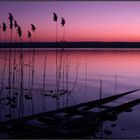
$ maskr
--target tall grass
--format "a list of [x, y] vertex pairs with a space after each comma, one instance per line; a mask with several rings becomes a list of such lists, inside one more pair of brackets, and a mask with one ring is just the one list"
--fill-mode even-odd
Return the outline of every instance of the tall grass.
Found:
[[[3, 65], [2, 77], [1, 76], [0, 103], [1, 105], [0, 105], [0, 121], [1, 121], [1, 114], [2, 114], [2, 101], [3, 101], [4, 97], [2, 97], [3, 91], [5, 87], [5, 84], [4, 83], [5, 81], [4, 80], [5, 80], [5, 73], [6, 73], [6, 62], [7, 60], [6, 60], [6, 51], [4, 50], [4, 65]], [[5, 41], [6, 41], [6, 29], [7, 29], [7, 27], [6, 24], [3, 22], [3, 24], [2, 24], [2, 30], [4, 32], [5, 35]], [[0, 30], [1, 30], [1, 29]], [[1, 32], [1, 31], [0, 31]], [[2, 37], [2, 36], [1, 37]]]
[[13, 29], [13, 16], [10, 12], [9, 14], [9, 18], [8, 16], [9, 20], [10, 24], [9, 23], [11, 32], [10, 37], [10, 46], [9, 57], [9, 78], [8, 82], [9, 80], [9, 86], [8, 84], [9, 88], [9, 96], [11, 96], [11, 68], [12, 70], [11, 61], [11, 50], [12, 46], [11, 45], [12, 45], [12, 41]]
[[[1, 93], [2, 94], [4, 86], [4, 82], [6, 69], [7, 56], [6, 55], [6, 50], [4, 50], [4, 66], [2, 76], [2, 88], [3, 86]], [[6, 31], [7, 27], [5, 23], [3, 21], [3, 25], [2, 28], [5, 35], [5, 42], [6, 40]]]
[[[32, 73], [31, 86], [31, 98], [32, 96], [32, 92], [34, 89], [34, 81], [35, 67], [35, 47], [33, 48], [32, 61], [31, 59], [32, 67]], [[34, 32], [35, 35], [36, 28], [32, 23], [31, 25], [31, 29], [33, 33]], [[34, 107], [33, 100], [31, 100], [32, 102], [32, 109], [34, 115]]]
[[[6, 75], [6, 69], [8, 73], [8, 87], [7, 85], [8, 92], [7, 97], [9, 101], [8, 105], [9, 109], [9, 115], [8, 113], [9, 117], [11, 113], [11, 106], [13, 105], [11, 101], [12, 99], [17, 98], [16, 100], [18, 113], [19, 117], [20, 117], [24, 116], [25, 112], [25, 102], [24, 97], [32, 102], [32, 109], [34, 115], [34, 107], [32, 97], [33, 99], [32, 94], [35, 88], [35, 49], [34, 47], [32, 52], [31, 49], [32, 45], [32, 35], [34, 35], [34, 42], [36, 42], [36, 28], [34, 24], [30, 24], [31, 26], [31, 31], [28, 31], [28, 36], [30, 43], [30, 48], [29, 69], [29, 86], [28, 95], [27, 97], [25, 93], [24, 82], [24, 71], [25, 73], [24, 64], [24, 55], [22, 47], [20, 47], [19, 54], [19, 59], [17, 59], [17, 51], [15, 47], [13, 51], [12, 52], [12, 48], [17, 46], [13, 46], [13, 40], [15, 43], [18, 42], [22, 43], [22, 31], [20, 26], [19, 26], [11, 13], [9, 13], [9, 18], [8, 16], [9, 22], [10, 36], [9, 41], [10, 47], [8, 53], [8, 59], [6, 55], [7, 54], [5, 50], [5, 52], [3, 68], [1, 82], [2, 80], [2, 89], [0, 94], [0, 98], [1, 100], [1, 95], [3, 91], [4, 87], [4, 82]], [[59, 107], [59, 96], [63, 94], [60, 92], [68, 92], [69, 68], [68, 57], [65, 57], [64, 52], [65, 32], [65, 20], [62, 16], [61, 21], [61, 23], [60, 23], [63, 28], [62, 42], [60, 45], [62, 44], [62, 47], [58, 52], [57, 47], [58, 47], [56, 43], [56, 83], [54, 91], [57, 102], [57, 107]], [[47, 50], [45, 53], [43, 71], [43, 92], [45, 96], [46, 88], [46, 79], [47, 59]], [[58, 42], [58, 17], [56, 13], [53, 13], [53, 20], [56, 24], [55, 40], [57, 44]], [[0, 42], [1, 40], [1, 27], [5, 35], [5, 42], [7, 41], [6, 34], [6, 30], [7, 28], [6, 23], [3, 22], [2, 26], [0, 26]], [[44, 112], [45, 110], [45, 99], [44, 101]], [[16, 30], [18, 32], [13, 32]], [[17, 105], [19, 102], [19, 106]], [[12, 37], [14, 36], [15, 38]], [[7, 63], [8, 60], [8, 65]], [[61, 82], [62, 79], [62, 84]]]
[[85, 57], [85, 101], [87, 101], [87, 54]]
[[45, 97], [46, 83], [46, 72], [47, 58], [47, 51], [45, 51], [44, 65], [43, 79], [43, 95], [44, 93], [43, 102], [43, 110], [45, 111], [46, 110], [45, 107]]
[[117, 80], [118, 78], [117, 73], [114, 77], [114, 93], [117, 94]]
[[56, 32], [55, 30], [56, 36], [56, 80], [55, 91], [55, 95], [57, 95], [57, 91], [58, 92], [57, 90], [58, 82], [58, 70], [57, 72], [58, 63], [57, 56], [58, 58], [57, 45], [57, 40], [58, 26], [58, 18], [57, 14], [53, 12], [53, 20], [56, 24]]
[[[22, 48], [20, 48], [20, 58], [19, 62], [20, 66], [20, 97], [19, 101], [20, 105], [19, 110], [19, 117], [23, 117], [24, 115], [24, 89], [23, 85], [24, 81], [24, 66], [23, 68], [24, 62], [24, 57], [23, 59], [24, 56], [23, 55]], [[22, 31], [20, 26], [18, 24], [17, 31], [20, 42], [22, 42]]]

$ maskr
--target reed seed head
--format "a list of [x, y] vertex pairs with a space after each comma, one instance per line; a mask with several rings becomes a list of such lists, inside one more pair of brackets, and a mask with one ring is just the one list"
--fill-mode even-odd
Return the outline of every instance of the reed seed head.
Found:
[[17, 32], [19, 37], [23, 36], [22, 35], [21, 27], [18, 25], [17, 28]]
[[6, 24], [3, 22], [3, 27], [2, 25], [3, 32], [5, 32], [7, 28]]
[[17, 24], [16, 20], [14, 20], [14, 26], [16, 29], [18, 25]]
[[10, 24], [10, 29], [12, 29], [13, 25], [13, 16], [10, 12], [9, 14], [9, 19], [10, 23], [9, 26]]
[[53, 12], [53, 19], [56, 23], [58, 18], [58, 17], [56, 13]]
[[28, 38], [31, 38], [31, 34], [29, 30], [28, 33]]
[[62, 16], [61, 18], [61, 25], [64, 26], [65, 24], [65, 20]]
[[33, 32], [36, 30], [36, 27], [32, 24], [31, 23], [31, 28]]

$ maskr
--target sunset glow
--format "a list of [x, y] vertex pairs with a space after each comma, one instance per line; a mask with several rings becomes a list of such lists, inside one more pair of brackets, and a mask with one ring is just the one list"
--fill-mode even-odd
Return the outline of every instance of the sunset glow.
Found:
[[[27, 31], [31, 29], [30, 24], [34, 24], [37, 29], [35, 34], [32, 39], [33, 41], [42, 42], [51, 42], [55, 41], [56, 24], [53, 20], [53, 12], [57, 13], [58, 17], [58, 41], [62, 41], [63, 28], [60, 24], [62, 16], [66, 20], [65, 31], [65, 41], [117, 41], [140, 42], [140, 15], [139, 17], [140, 9], [140, 2], [128, 2], [130, 1], [124, 2], [119, 1], [115, 2], [111, 1], [93, 2], [80, 1], [74, 2], [67, 2], [63, 1], [57, 2], [56, 1], [52, 2], [34, 2], [36, 1], [29, 2], [25, 1], [19, 2], [12, 2], [0, 2], [0, 23], [2, 26], [2, 22], [6, 22], [6, 23], [9, 28], [8, 13], [11, 12], [14, 17], [20, 25], [22, 29], [23, 33], [22, 41], [30, 41], [27, 37]], [[10, 30], [8, 27], [7, 34], [7, 41], [9, 41]], [[4, 34], [2, 31], [0, 39], [4, 42]], [[14, 37], [16, 31], [13, 31]]]

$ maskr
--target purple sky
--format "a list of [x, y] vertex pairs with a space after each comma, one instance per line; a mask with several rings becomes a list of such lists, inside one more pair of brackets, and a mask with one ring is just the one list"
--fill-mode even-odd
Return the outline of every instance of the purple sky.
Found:
[[[55, 24], [52, 19], [52, 12], [56, 12], [59, 17], [58, 40], [62, 40], [63, 29], [60, 25], [61, 19], [60, 21], [61, 16], [65, 18], [66, 22], [65, 30], [66, 30], [65, 40], [68, 41], [140, 41], [140, 2], [131, 2], [133, 1], [121, 2], [117, 1], [115, 2], [103, 1], [97, 2], [93, 1], [93, 2], [88, 1], [88, 2], [84, 1], [70, 2], [63, 1], [59, 2], [54, 1], [54, 2], [47, 1], [41, 2], [30, 1], [30, 2], [25, 1], [19, 2], [10, 2], [0, 2], [0, 25], [4, 21], [9, 25], [8, 18], [8, 13], [11, 12], [16, 20], [21, 25], [23, 32], [23, 41], [27, 41], [27, 31], [31, 29], [30, 24], [33, 23], [37, 27], [36, 34], [36, 41], [55, 41]], [[3, 40], [4, 37], [0, 38]], [[8, 39], [8, 34], [7, 37]]]

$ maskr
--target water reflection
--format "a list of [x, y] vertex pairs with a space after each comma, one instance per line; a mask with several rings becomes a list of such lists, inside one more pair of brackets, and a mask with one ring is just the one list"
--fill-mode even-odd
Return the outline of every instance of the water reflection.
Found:
[[[0, 121], [2, 121], [38, 113], [73, 105], [83, 102], [89, 101], [128, 91], [140, 88], [140, 78], [139, 74], [140, 68], [140, 51], [127, 51], [125, 50], [119, 51], [107, 50], [109, 51], [97, 50], [90, 50], [85, 51], [75, 50], [65, 50], [56, 52], [49, 50], [21, 50], [10, 51], [6, 50], [0, 50]], [[94, 134], [94, 137], [102, 138], [108, 136], [117, 137], [116, 132], [118, 128], [121, 139], [121, 132], [124, 126], [126, 126], [133, 118], [135, 125], [138, 119], [135, 119], [138, 114], [139, 117], [139, 108], [137, 108], [131, 112], [135, 112], [135, 114], [130, 112], [130, 118], [126, 120], [126, 113], [123, 113], [117, 121], [117, 125], [113, 123], [107, 122], [103, 125], [104, 124], [98, 125], [99, 133]], [[139, 98], [140, 94], [139, 92], [135, 92], [113, 102], [106, 105], [117, 105], [126, 102]], [[132, 129], [138, 130], [139, 128], [137, 125], [137, 128], [133, 126]], [[98, 111], [101, 111], [100, 107]]]
[[[0, 85], [1, 83], [0, 92], [1, 90], [0, 99], [1, 104], [0, 107], [1, 115], [1, 120], [9, 119], [19, 117], [23, 115], [27, 115], [72, 105], [100, 98], [100, 81], [102, 78], [102, 97], [104, 97], [115, 94], [139, 88], [140, 79], [139, 75], [140, 65], [140, 51], [125, 51], [127, 50], [119, 51], [99, 51], [95, 50], [89, 51], [72, 50], [66, 51], [59, 51], [57, 55], [57, 63], [56, 60], [56, 52], [49, 50], [35, 50], [35, 52], [28, 50], [22, 50], [23, 59], [21, 63], [21, 54], [20, 50], [11, 51], [11, 62], [9, 59], [9, 50], [0, 50], [0, 78], [1, 76]], [[130, 99], [136, 98], [140, 95], [136, 92], [123, 99], [123, 101]], [[9, 62], [10, 62], [10, 70], [10, 75], [9, 73]], [[21, 94], [21, 86], [23, 86], [22, 89], [22, 97]], [[10, 85], [9, 82], [9, 74], [10, 76], [10, 81]], [[23, 73], [20, 72], [23, 70]]]

